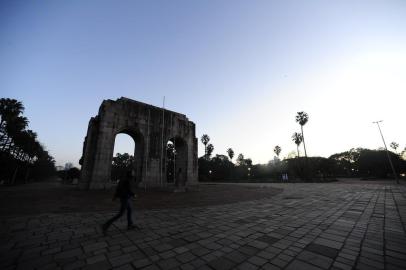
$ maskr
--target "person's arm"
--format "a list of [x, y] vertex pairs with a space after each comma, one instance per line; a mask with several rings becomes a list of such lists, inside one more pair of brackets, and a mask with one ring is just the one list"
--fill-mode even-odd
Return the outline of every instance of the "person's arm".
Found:
[[119, 195], [121, 187], [122, 184], [119, 182], [116, 188], [114, 195], [112, 199], [113, 201], [119, 197], [120, 197], [120, 193]]

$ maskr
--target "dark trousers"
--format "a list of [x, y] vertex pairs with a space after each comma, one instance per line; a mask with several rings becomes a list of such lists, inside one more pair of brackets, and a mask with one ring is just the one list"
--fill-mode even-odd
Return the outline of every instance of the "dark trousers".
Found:
[[103, 227], [106, 229], [115, 221], [121, 217], [124, 213], [126, 210], [127, 212], [127, 222], [128, 226], [129, 226], [133, 225], [132, 216], [132, 211], [131, 198], [120, 198], [120, 209], [118, 214], [117, 214], [106, 222]]

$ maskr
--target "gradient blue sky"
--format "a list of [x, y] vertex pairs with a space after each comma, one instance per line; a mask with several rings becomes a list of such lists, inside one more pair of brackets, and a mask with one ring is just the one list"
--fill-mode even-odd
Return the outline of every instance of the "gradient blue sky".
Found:
[[[387, 142], [397, 141], [403, 149], [406, 145], [405, 107], [406, 87], [406, 1], [136, 1], [0, 1], [0, 96], [19, 99], [24, 103], [31, 128], [36, 131], [59, 165], [69, 162], [78, 163], [89, 118], [95, 115], [103, 99], [115, 99], [123, 96], [162, 107], [162, 98], [166, 95], [166, 108], [186, 114], [196, 124], [198, 137], [207, 132], [215, 148], [214, 153], [224, 154], [228, 146], [257, 162], [264, 163], [273, 158], [273, 147], [278, 144], [282, 147], [282, 157], [297, 149], [291, 139], [292, 133], [301, 129], [295, 122], [295, 112], [305, 110], [311, 118], [304, 129], [308, 154], [312, 156], [326, 156], [355, 147], [377, 148], [383, 146], [377, 128], [370, 122], [383, 119], [383, 129]], [[131, 152], [129, 141], [123, 142], [120, 137], [116, 150]], [[199, 143], [199, 154], [204, 148]]]

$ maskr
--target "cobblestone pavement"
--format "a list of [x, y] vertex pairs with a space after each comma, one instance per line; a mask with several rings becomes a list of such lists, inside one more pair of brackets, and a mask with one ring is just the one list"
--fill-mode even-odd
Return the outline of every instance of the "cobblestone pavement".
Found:
[[286, 269], [290, 270], [321, 269], [406, 269], [406, 185], [359, 183], [347, 183], [306, 184], [263, 184], [268, 186], [285, 188], [283, 192], [271, 198], [225, 205], [177, 209], [146, 210], [136, 211], [135, 216], [140, 230], [126, 231], [126, 219], [120, 219], [105, 237], [98, 226], [115, 213], [103, 213], [45, 214], [33, 216], [2, 218], [0, 241], [0, 269], [200, 269]]

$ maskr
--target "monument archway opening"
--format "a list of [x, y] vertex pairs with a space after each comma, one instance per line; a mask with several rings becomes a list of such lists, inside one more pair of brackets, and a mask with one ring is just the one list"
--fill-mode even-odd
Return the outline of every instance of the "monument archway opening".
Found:
[[120, 179], [128, 178], [130, 174], [131, 175], [130, 179], [133, 184], [136, 184], [142, 177], [143, 162], [144, 158], [144, 139], [140, 133], [123, 130], [115, 135], [115, 138], [113, 148], [113, 154], [111, 168], [111, 180], [116, 181]]
[[175, 186], [180, 187], [185, 186], [187, 181], [188, 161], [188, 149], [186, 141], [180, 137], [175, 137], [168, 140], [167, 146], [166, 167], [167, 182], [175, 184]]

